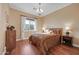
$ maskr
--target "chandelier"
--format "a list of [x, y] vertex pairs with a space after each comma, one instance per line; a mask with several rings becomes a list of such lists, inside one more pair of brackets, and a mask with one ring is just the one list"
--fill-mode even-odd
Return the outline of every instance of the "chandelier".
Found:
[[37, 7], [32, 8], [36, 11], [36, 14], [37, 12], [39, 16], [40, 15], [44, 12], [42, 8], [41, 7], [41, 2], [40, 4], [39, 2], [38, 7]]

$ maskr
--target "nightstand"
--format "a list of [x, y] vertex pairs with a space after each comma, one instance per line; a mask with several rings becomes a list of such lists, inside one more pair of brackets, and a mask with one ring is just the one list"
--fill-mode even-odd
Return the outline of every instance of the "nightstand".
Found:
[[61, 41], [61, 43], [69, 46], [72, 46], [72, 41], [73, 37], [69, 36], [62, 36]]

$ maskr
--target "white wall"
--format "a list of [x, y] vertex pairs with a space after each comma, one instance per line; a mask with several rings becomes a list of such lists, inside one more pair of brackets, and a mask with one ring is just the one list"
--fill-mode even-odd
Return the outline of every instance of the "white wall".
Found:
[[[30, 14], [19, 11], [14, 9], [10, 8], [9, 21], [8, 19], [9, 24], [14, 26], [16, 29], [16, 36], [17, 40], [20, 40], [21, 38], [21, 15], [28, 16], [26, 17], [31, 17], [31, 18], [36, 16]], [[42, 20], [41, 19], [37, 19], [37, 31], [41, 31]], [[31, 32], [26, 32], [25, 36], [27, 37], [28, 36], [29, 37], [31, 35], [33, 31], [29, 31]]]
[[7, 16], [6, 18], [7, 14], [6, 16], [8, 10], [7, 7], [8, 9], [7, 4], [1, 4], [0, 2], [0, 54], [3, 54], [5, 46], [5, 34], [6, 26], [6, 22]]
[[43, 20], [44, 20], [44, 25], [42, 26], [47, 27], [52, 27], [50, 26], [55, 27], [59, 28], [57, 27], [62, 28], [65, 29], [68, 25], [72, 30], [73, 35], [72, 33], [73, 37], [74, 35], [73, 44], [75, 44], [79, 45], [79, 4], [72, 4], [69, 6], [64, 8], [57, 11], [46, 16], [45, 16]]

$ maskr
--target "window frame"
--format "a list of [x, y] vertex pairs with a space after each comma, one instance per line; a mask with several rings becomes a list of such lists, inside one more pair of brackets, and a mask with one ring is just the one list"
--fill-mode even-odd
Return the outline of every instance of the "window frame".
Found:
[[[21, 18], [21, 27], [22, 25], [22, 17], [26, 17], [26, 20], [34, 21], [35, 23], [34, 29], [32, 30], [31, 30], [29, 25], [29, 29], [27, 30], [22, 29], [25, 31], [36, 31], [37, 24], [36, 26], [37, 23], [36, 18], [32, 18], [25, 16], [22, 15]], [[31, 21], [29, 24], [30, 25]]]

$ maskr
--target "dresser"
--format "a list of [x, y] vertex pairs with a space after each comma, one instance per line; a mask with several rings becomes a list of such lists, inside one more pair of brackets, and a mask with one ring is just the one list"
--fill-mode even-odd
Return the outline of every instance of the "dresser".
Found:
[[9, 54], [16, 46], [16, 30], [6, 30], [6, 39], [5, 44], [6, 42], [5, 46], [6, 44], [6, 51], [8, 52], [5, 52]]
[[62, 44], [69, 45], [67, 46], [72, 46], [72, 41], [73, 37], [64, 35], [64, 37], [63, 35], [61, 40]]

